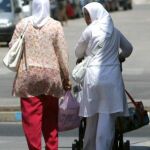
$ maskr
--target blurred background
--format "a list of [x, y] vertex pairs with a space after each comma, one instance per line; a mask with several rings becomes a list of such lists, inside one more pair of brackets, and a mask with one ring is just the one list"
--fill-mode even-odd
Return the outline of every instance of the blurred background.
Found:
[[[146, 108], [150, 113], [150, 68], [149, 70], [150, 58], [149, 60], [150, 53], [150, 0], [97, 0], [97, 2], [101, 3], [110, 13], [113, 19], [115, 26], [127, 37], [129, 41], [133, 44], [134, 50], [131, 56], [123, 65], [123, 75], [125, 83], [126, 88], [131, 94], [135, 100], [141, 100]], [[22, 131], [21, 124], [20, 102], [18, 98], [11, 96], [12, 84], [14, 79], [15, 73], [11, 72], [3, 65], [2, 60], [6, 53], [9, 49], [8, 44], [11, 39], [14, 30], [17, 23], [20, 19], [31, 15], [31, 5], [32, 1], [28, 0], [0, 0], [0, 69], [0, 150], [27, 150], [25, 138]], [[74, 50], [75, 45], [86, 25], [83, 19], [82, 14], [81, 8], [92, 0], [50, 0], [51, 5], [50, 10], [51, 17], [52, 17], [58, 20], [62, 23], [68, 47], [69, 57], [70, 70], [70, 74], [75, 65], [76, 59], [75, 55]], [[130, 140], [131, 150], [150, 150], [150, 124], [144, 128], [142, 128], [133, 132], [130, 132], [124, 135], [125, 139]], [[74, 140], [78, 138], [78, 129], [71, 131], [62, 133], [59, 135], [60, 139], [59, 144], [59, 150], [71, 150], [71, 147]], [[44, 150], [44, 144], [43, 147]]]
[[[132, 0], [50, 0], [51, 8], [50, 6], [50, 11], [51, 17], [62, 22], [62, 26], [63, 25], [63, 21], [67, 21], [69, 19], [73, 19], [82, 17], [82, 7], [88, 3], [94, 1], [96, 1], [102, 4], [107, 10], [112, 12], [115, 11], [132, 9]], [[0, 42], [5, 42], [9, 43], [10, 40], [12, 36], [14, 30], [17, 23], [21, 18], [26, 17], [31, 15], [31, 6], [32, 0], [0, 0]]]

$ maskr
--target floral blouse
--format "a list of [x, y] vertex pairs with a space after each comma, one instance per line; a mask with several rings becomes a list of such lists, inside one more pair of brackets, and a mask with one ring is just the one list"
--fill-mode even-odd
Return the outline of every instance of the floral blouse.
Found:
[[[20, 64], [14, 81], [13, 88], [13, 95], [16, 96], [21, 97], [38, 96], [43, 94], [58, 97], [62, 96], [63, 92], [63, 85], [62, 87], [63, 80], [65, 80], [69, 79], [68, 56], [67, 50], [66, 43], [64, 36], [63, 28], [59, 22], [49, 17], [49, 21], [41, 28], [35, 28], [29, 20], [28, 23], [27, 29], [25, 33], [25, 36], [23, 52]], [[17, 25], [10, 43], [10, 47], [14, 43], [20, 34], [21, 34], [25, 27], [26, 22], [23, 18]]]

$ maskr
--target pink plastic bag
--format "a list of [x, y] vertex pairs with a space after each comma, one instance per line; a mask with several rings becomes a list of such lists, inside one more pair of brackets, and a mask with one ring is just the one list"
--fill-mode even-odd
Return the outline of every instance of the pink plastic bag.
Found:
[[72, 95], [71, 91], [68, 91], [66, 92], [64, 97], [59, 99], [59, 108], [58, 125], [58, 129], [60, 132], [69, 130], [74, 129], [79, 127], [80, 123], [80, 118], [78, 114], [79, 112], [79, 103], [77, 101]]

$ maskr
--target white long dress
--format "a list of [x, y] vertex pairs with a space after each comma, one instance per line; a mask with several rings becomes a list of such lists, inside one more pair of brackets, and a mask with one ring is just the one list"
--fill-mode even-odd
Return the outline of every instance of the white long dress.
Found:
[[[102, 48], [99, 47], [96, 51], [98, 50], [99, 51], [90, 63], [89, 67], [87, 68], [82, 89], [78, 95], [78, 99], [80, 103], [80, 110], [79, 115], [85, 117], [89, 117], [97, 113], [105, 113], [109, 114], [114, 113], [123, 115], [127, 115], [128, 113], [126, 95], [125, 97], [124, 85], [122, 76], [120, 68], [120, 63], [118, 58], [119, 48], [123, 50], [120, 52], [122, 56], [127, 57], [131, 54], [132, 50], [132, 46], [128, 41], [121, 33], [120, 31], [115, 28], [114, 28], [112, 36], [104, 42]], [[94, 35], [92, 35], [93, 25], [91, 24], [86, 28], [78, 42], [75, 51], [77, 58], [81, 58], [92, 54], [95, 49], [91, 45], [96, 40], [90, 37]]]

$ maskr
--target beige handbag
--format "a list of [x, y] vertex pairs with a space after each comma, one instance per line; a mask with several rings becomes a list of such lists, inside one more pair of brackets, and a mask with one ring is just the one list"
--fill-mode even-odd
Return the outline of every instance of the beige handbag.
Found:
[[93, 56], [89, 56], [85, 58], [83, 58], [85, 59], [81, 61], [83, 62], [81, 62], [75, 66], [72, 72], [72, 76], [73, 80], [77, 83], [82, 83], [86, 72], [86, 70], [90, 61], [91, 61], [92, 57]]
[[99, 48], [100, 50], [103, 46], [103, 42], [102, 44], [99, 44], [97, 48], [96, 47], [94, 51], [93, 49], [93, 53], [90, 55], [86, 57], [79, 63], [75, 66], [72, 72], [72, 77], [75, 82], [81, 84], [83, 82], [85, 74], [86, 74], [86, 70], [88, 67], [90, 63], [90, 61], [91, 63], [95, 55], [96, 56], [99, 52]]
[[19, 37], [9, 50], [8, 52], [3, 59], [3, 62], [6, 67], [12, 71], [16, 72], [19, 66], [23, 50], [23, 46], [25, 33], [26, 30], [28, 25], [28, 20], [23, 31]]
[[72, 72], [72, 77], [75, 82], [81, 84], [83, 82], [85, 74], [86, 74], [86, 70], [88, 67], [90, 63], [94, 59], [94, 55], [95, 56], [99, 53], [100, 49], [102, 49], [105, 43], [106, 42], [102, 42], [98, 44], [97, 47], [93, 50], [92, 51], [90, 55], [86, 57], [79, 63], [75, 66]]

